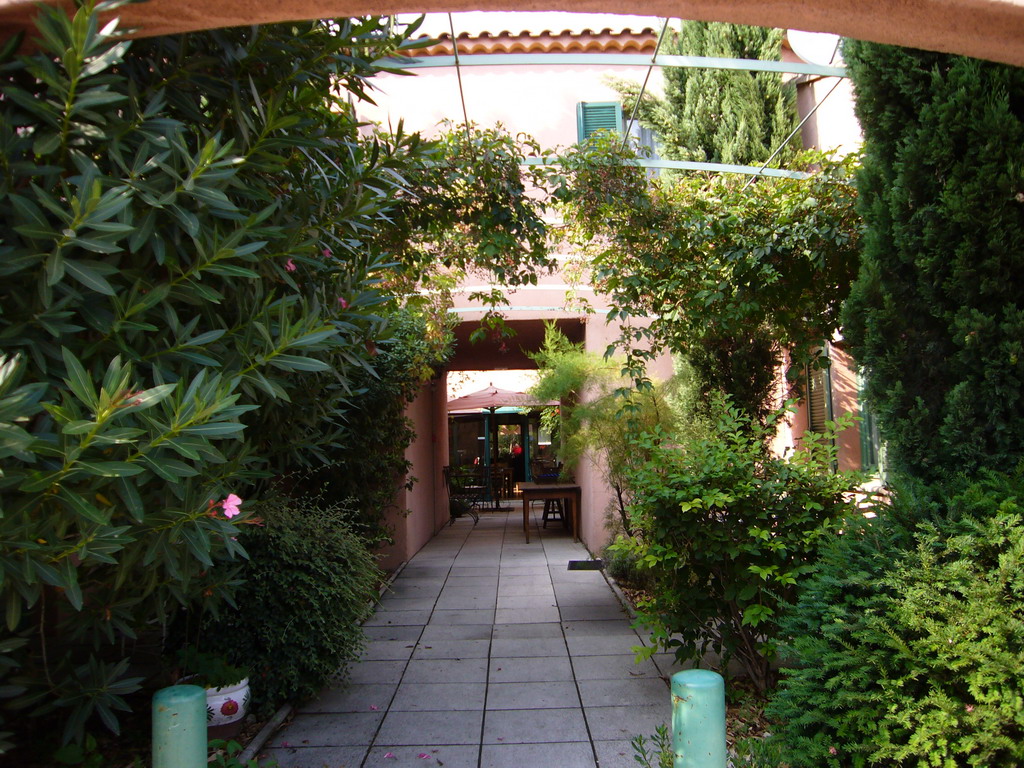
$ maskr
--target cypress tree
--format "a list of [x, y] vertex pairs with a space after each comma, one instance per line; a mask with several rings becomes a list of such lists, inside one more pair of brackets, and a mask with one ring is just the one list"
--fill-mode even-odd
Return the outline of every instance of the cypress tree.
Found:
[[[784, 85], [780, 73], [671, 67], [664, 70], [665, 96], [661, 99], [646, 94], [638, 114], [641, 124], [657, 133], [661, 143], [661, 152], [666, 159], [739, 164], [763, 164], [796, 125], [795, 93], [793, 87]], [[661, 53], [676, 55], [777, 60], [781, 57], [782, 30], [717, 22], [684, 21], [679, 31], [666, 39]], [[631, 111], [638, 95], [638, 86], [619, 80], [613, 84], [623, 97], [627, 114]], [[781, 155], [782, 159], [790, 157], [799, 146], [797, 138]]]
[[853, 41], [844, 50], [856, 90], [856, 109], [865, 135], [865, 158], [858, 182], [860, 207], [867, 225], [860, 273], [846, 308], [844, 334], [869, 375], [867, 395], [888, 445], [892, 470], [929, 480], [984, 467], [1011, 469], [1024, 454], [1024, 70], [956, 56]]

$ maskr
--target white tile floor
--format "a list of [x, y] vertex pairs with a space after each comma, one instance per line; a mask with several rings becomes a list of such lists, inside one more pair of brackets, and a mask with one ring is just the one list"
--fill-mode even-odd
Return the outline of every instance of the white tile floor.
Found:
[[281, 768], [399, 768], [403, 766], [458, 768], [636, 768], [629, 740], [637, 734], [649, 735], [670, 717], [670, 699], [665, 679], [673, 670], [663, 656], [636, 665], [632, 648], [644, 644], [599, 571], [568, 571], [568, 561], [589, 559], [587, 551], [556, 524], [543, 531], [535, 518], [530, 543], [525, 543], [519, 510], [484, 513], [476, 526], [467, 518], [446, 527], [411, 560], [366, 626], [368, 642], [362, 661], [352, 666], [347, 684], [328, 689], [300, 709], [292, 724], [274, 736], [264, 754], [277, 760]]

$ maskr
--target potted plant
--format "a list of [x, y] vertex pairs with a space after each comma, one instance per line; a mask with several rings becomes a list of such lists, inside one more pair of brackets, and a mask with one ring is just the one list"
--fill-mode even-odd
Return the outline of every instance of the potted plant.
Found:
[[226, 738], [236, 735], [247, 712], [250, 698], [249, 683], [246, 668], [230, 664], [221, 656], [201, 651], [190, 645], [178, 651], [178, 659], [182, 673], [177, 682], [199, 685], [206, 689], [208, 729], [213, 737]]

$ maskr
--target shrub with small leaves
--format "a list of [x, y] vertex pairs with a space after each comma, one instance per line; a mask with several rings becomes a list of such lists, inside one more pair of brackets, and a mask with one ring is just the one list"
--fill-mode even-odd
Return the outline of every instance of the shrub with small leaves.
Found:
[[655, 584], [652, 599], [640, 605], [641, 620], [652, 629], [653, 648], [673, 651], [680, 660], [700, 660], [709, 649], [738, 660], [756, 688], [764, 692], [774, 681], [775, 623], [784, 600], [792, 599], [816, 558], [821, 537], [850, 510], [855, 477], [830, 471], [835, 449], [826, 440], [806, 439], [804, 447], [785, 458], [774, 456], [766, 446], [780, 412], [765, 425], [719, 399], [711, 436], [676, 445], [663, 434], [642, 437], [637, 448], [651, 456], [651, 460], [630, 470], [629, 481], [634, 493], [631, 512], [637, 537], [617, 543], [636, 554], [638, 567], [651, 571]]
[[241, 538], [250, 556], [242, 575], [244, 582], [236, 593], [237, 607], [223, 608], [216, 619], [208, 616], [203, 624], [199, 645], [207, 651], [222, 653], [231, 663], [248, 668], [255, 712], [269, 714], [282, 704], [312, 697], [325, 683], [344, 674], [344, 664], [357, 658], [363, 646], [361, 623], [371, 612], [382, 575], [358, 530], [352, 524], [353, 511], [342, 504], [326, 504], [313, 500], [284, 498], [255, 505], [262, 524], [248, 527]]
[[824, 551], [823, 558], [782, 625], [795, 666], [784, 678], [770, 708], [786, 760], [795, 768], [863, 766], [1006, 766], [1024, 763], [1024, 686], [1019, 673], [1024, 664], [1024, 477], [988, 474], [948, 497], [940, 514], [909, 527], [902, 518], [917, 519], [916, 499], [909, 493], [874, 520], [850, 522]]

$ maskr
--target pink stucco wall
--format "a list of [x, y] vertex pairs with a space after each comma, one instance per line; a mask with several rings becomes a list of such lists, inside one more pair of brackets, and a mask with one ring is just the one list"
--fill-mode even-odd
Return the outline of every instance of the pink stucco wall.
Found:
[[[832, 395], [832, 418], [837, 419], [848, 412], [858, 417], [860, 410], [858, 395], [857, 370], [856, 363], [841, 343], [829, 344], [829, 354], [831, 361], [830, 372]], [[836, 444], [838, 466], [839, 470], [860, 470], [862, 466], [859, 422], [855, 422], [851, 427], [839, 433]], [[808, 430], [808, 411], [805, 404], [801, 403], [785, 431], [780, 431], [780, 440], [776, 440], [776, 450], [783, 449], [786, 444], [799, 444], [800, 438]]]
[[393, 532], [394, 543], [381, 551], [381, 567], [390, 571], [413, 556], [448, 520], [448, 505], [441, 472], [443, 453], [447, 446], [446, 389], [443, 377], [425, 383], [415, 400], [407, 406], [406, 415], [415, 424], [416, 438], [404, 454], [412, 466], [411, 474], [418, 480], [411, 490], [401, 489], [396, 495], [394, 508], [387, 513], [387, 521]]
[[[642, 82], [645, 71], [643, 67], [610, 67], [601, 65], [559, 66], [474, 66], [461, 69], [468, 119], [482, 127], [491, 127], [500, 122], [513, 134], [524, 132], [534, 137], [544, 150], [567, 146], [576, 142], [576, 103], [581, 102], [619, 101], [619, 95], [604, 81], [607, 76]], [[416, 70], [415, 77], [381, 76], [373, 80], [378, 92], [373, 95], [379, 106], [360, 104], [360, 115], [384, 126], [397, 126], [399, 120], [404, 120], [406, 131], [421, 131], [428, 135], [434, 134], [445, 118], [461, 124], [463, 117], [458, 81], [452, 68]], [[661, 92], [661, 72], [655, 69], [648, 87], [653, 92]]]

